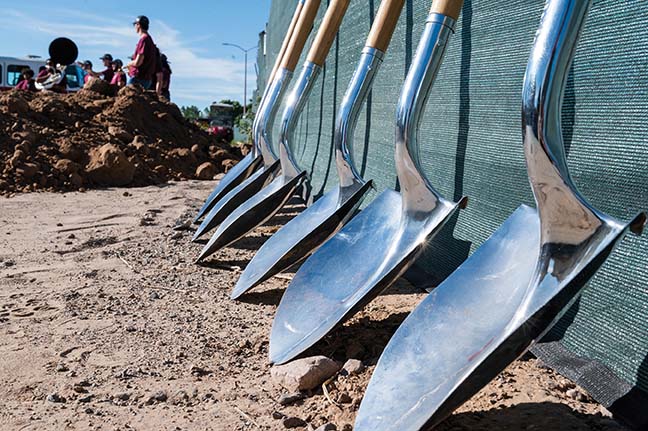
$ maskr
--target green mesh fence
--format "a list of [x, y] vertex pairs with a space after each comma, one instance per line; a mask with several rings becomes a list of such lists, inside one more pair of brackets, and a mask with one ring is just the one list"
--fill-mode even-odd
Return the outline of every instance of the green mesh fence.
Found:
[[[427, 176], [446, 197], [456, 199], [466, 194], [470, 199], [468, 209], [461, 211], [432, 243], [418, 264], [436, 281], [442, 280], [484, 242], [520, 203], [533, 204], [524, 162], [520, 125], [521, 87], [526, 64], [544, 4], [543, 0], [466, 0], [457, 28], [448, 49], [420, 129], [421, 156]], [[648, 126], [645, 120], [648, 108], [648, 9], [644, 0], [618, 2], [601, 0], [593, 2], [569, 77], [563, 110], [563, 124], [570, 170], [582, 193], [598, 208], [623, 220], [633, 217], [637, 211], [648, 208]], [[583, 374], [584, 365], [570, 368], [555, 362], [566, 374], [584, 384], [606, 407], [630, 393], [641, 397], [648, 393], [648, 234], [640, 238], [629, 236], [590, 282], [581, 299], [555, 327], [547, 340], [559, 340], [559, 346], [552, 350], [553, 342], [536, 351], [550, 363], [553, 355], [566, 355], [593, 366], [593, 372]], [[321, 194], [337, 183], [331, 148], [335, 114], [357, 62], [379, 0], [352, 0], [323, 72], [304, 111], [297, 132], [297, 151], [301, 165], [311, 171], [314, 193]], [[393, 151], [395, 104], [429, 10], [430, 0], [408, 0], [371, 94], [355, 131], [354, 157], [364, 177], [374, 179], [379, 192], [396, 184]], [[267, 31], [265, 56], [259, 55], [261, 88], [270, 70], [295, 7], [297, 0], [273, 0]], [[327, 0], [322, 0], [316, 27], [324, 15]]]

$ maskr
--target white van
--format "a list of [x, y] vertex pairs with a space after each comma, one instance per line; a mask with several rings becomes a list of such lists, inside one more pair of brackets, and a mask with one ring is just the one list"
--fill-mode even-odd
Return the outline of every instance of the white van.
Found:
[[[38, 75], [40, 67], [45, 66], [45, 62], [40, 56], [28, 56], [23, 58], [11, 57], [0, 57], [0, 90], [8, 90], [16, 86], [21, 77], [22, 70], [26, 68], [30, 68], [34, 71], [35, 75]], [[66, 68], [66, 76], [68, 84], [67, 89], [68, 92], [75, 92], [79, 90], [83, 87], [83, 82], [84, 72], [78, 65], [71, 65]]]

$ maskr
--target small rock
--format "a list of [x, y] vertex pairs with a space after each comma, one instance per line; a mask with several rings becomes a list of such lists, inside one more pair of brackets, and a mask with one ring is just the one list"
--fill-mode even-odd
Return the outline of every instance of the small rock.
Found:
[[171, 234], [169, 238], [173, 240], [174, 239], [178, 239], [182, 237], [183, 236], [182, 232], [178, 231], [176, 231]]
[[155, 300], [160, 299], [160, 297], [158, 293], [154, 291], [149, 294], [149, 299], [151, 300]]
[[148, 405], [154, 404], [160, 402], [166, 402], [168, 398], [168, 397], [165, 391], [158, 391], [150, 396], [147, 400], [146, 403]]
[[342, 431], [351, 431], [353, 430], [353, 426], [349, 424], [344, 424], [341, 430]]
[[195, 376], [204, 376], [210, 374], [212, 372], [201, 367], [194, 365], [190, 367], [190, 373]]
[[126, 392], [123, 392], [113, 395], [113, 398], [122, 401], [126, 401], [130, 399], [130, 393]]
[[337, 402], [341, 404], [348, 404], [352, 402], [354, 400], [345, 392], [343, 392], [339, 394], [337, 398]]
[[580, 391], [577, 389], [568, 389], [565, 394], [569, 397], [573, 399], [581, 402], [586, 401], [587, 397]]
[[73, 387], [74, 392], [79, 393], [86, 393], [89, 392], [85, 389], [84, 385], [78, 384], [74, 384]]
[[38, 164], [26, 162], [28, 163], [20, 164], [16, 170], [16, 174], [24, 178], [29, 179], [35, 176], [38, 172], [40, 168]]
[[185, 220], [177, 220], [175, 224], [172, 228], [174, 230], [179, 231], [191, 229], [192, 221], [191, 219], [187, 219]]
[[353, 359], [349, 359], [344, 363], [342, 370], [344, 374], [349, 375], [355, 375], [361, 373], [365, 369], [364, 365], [361, 360]]
[[305, 398], [305, 394], [298, 392], [294, 393], [285, 393], [281, 395], [278, 401], [279, 404], [283, 406], [292, 404]]
[[281, 419], [285, 417], [286, 416], [282, 413], [276, 411], [272, 413], [272, 417], [275, 419]]
[[89, 394], [88, 395], [78, 398], [77, 402], [78, 401], [80, 403], [86, 403], [91, 402], [94, 396], [95, 395]]
[[69, 371], [69, 368], [63, 363], [59, 363], [58, 365], [57, 363], [56, 370], [58, 372], [64, 372]]
[[55, 403], [65, 403], [66, 401], [67, 400], [56, 392], [53, 393], [49, 394], [46, 399], [47, 399], [48, 402]]
[[171, 399], [171, 404], [175, 405], [179, 405], [187, 403], [189, 400], [189, 396], [186, 391], [182, 390], [180, 390], [175, 393]]
[[293, 361], [284, 365], [274, 366], [271, 369], [271, 375], [274, 381], [292, 392], [297, 392], [312, 389], [318, 386], [339, 371], [340, 365], [335, 361], [324, 356], [314, 356]]
[[59, 159], [54, 166], [57, 170], [66, 175], [69, 175], [73, 173], [77, 173], [79, 169], [79, 165], [69, 159]]
[[203, 162], [196, 170], [196, 178], [203, 180], [210, 180], [213, 178], [217, 171], [216, 167], [210, 162]]
[[302, 427], [306, 426], [307, 424], [303, 419], [295, 417], [285, 417], [282, 422], [283, 426], [288, 429]]
[[333, 424], [331, 423], [327, 423], [317, 428], [315, 431], [337, 431], [337, 427]]
[[129, 143], [133, 141], [134, 138], [130, 133], [123, 129], [116, 126], [109, 126], [108, 129], [108, 133], [121, 141], [125, 143]]

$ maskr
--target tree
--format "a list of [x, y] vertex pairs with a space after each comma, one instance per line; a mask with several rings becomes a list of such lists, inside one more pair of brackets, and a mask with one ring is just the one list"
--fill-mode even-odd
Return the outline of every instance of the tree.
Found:
[[190, 120], [195, 120], [199, 118], [200, 116], [200, 110], [197, 106], [193, 105], [189, 106], [184, 106], [180, 107], [182, 115], [187, 119]]

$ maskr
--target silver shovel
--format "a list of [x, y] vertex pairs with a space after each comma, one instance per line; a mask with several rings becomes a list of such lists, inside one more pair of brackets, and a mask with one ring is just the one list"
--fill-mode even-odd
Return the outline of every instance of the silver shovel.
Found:
[[629, 223], [618, 221], [592, 207], [577, 190], [568, 173], [561, 130], [561, 108], [564, 87], [578, 37], [590, 4], [590, 0], [548, 0], [529, 60], [523, 87], [522, 125], [528, 173], [538, 210], [522, 206], [465, 262], [425, 299], [407, 318], [394, 335], [380, 358], [359, 410], [355, 427], [355, 431], [382, 430], [415, 431], [435, 426], [478, 391], [547, 332], [576, 299], [588, 280], [602, 264], [628, 230], [640, 235], [647, 217], [642, 212]]
[[[352, 142], [357, 120], [390, 41], [403, 5], [403, 1], [393, 2], [382, 1], [380, 7], [356, 69], [341, 104], [336, 122], [334, 142], [339, 183], [337, 187], [325, 194], [317, 201], [285, 225], [264, 243], [244, 270], [231, 295], [233, 299], [237, 298], [248, 290], [305, 258], [341, 228], [352, 217], [371, 186], [371, 181], [365, 181], [358, 172], [352, 160]], [[396, 19], [386, 20], [392, 15]], [[381, 45], [376, 47], [379, 37]]]
[[379, 195], [373, 202], [307, 259], [299, 269], [283, 296], [274, 321], [270, 341], [270, 362], [283, 363], [293, 358], [315, 343], [338, 324], [353, 314], [395, 281], [414, 261], [423, 249], [426, 242], [438, 232], [453, 213], [465, 203], [465, 198], [457, 203], [446, 200], [432, 186], [419, 167], [417, 134], [418, 126], [429, 92], [441, 63], [448, 39], [453, 30], [462, 1], [446, 0], [437, 3], [458, 6], [443, 8], [429, 16], [423, 37], [401, 92], [397, 108], [396, 131], [396, 168], [402, 192], [388, 190]]
[[222, 223], [200, 254], [198, 260], [202, 260], [216, 251], [238, 239], [274, 215], [296, 192], [306, 178], [306, 172], [300, 168], [295, 160], [292, 150], [295, 129], [299, 118], [323, 65], [348, 6], [350, 0], [333, 0], [329, 6], [296, 84], [291, 92], [281, 122], [280, 157], [280, 174], [269, 184], [232, 211]]
[[260, 106], [260, 110], [257, 114], [260, 118], [255, 131], [255, 142], [261, 154], [263, 165], [249, 177], [232, 189], [214, 204], [195, 233], [192, 239], [194, 241], [208, 231], [219, 225], [231, 212], [273, 180], [279, 171], [280, 163], [274, 151], [272, 144], [272, 132], [276, 114], [293, 74], [294, 70], [313, 25], [321, 0], [307, 0], [301, 12], [286, 52], [282, 59], [281, 65], [267, 91], [266, 102]]
[[[240, 161], [221, 179], [217, 185], [209, 195], [194, 219], [195, 224], [223, 197], [237, 185], [249, 177], [260, 165], [262, 161], [261, 152], [258, 142], [255, 139], [251, 151]], [[292, 19], [290, 23], [279, 53], [272, 71], [267, 82], [272, 82], [286, 51], [304, 4], [305, 0], [299, 0]], [[259, 106], [259, 113], [267, 98], [268, 90], [271, 86], [267, 86], [261, 99]], [[262, 119], [260, 115], [256, 115], [253, 124], [252, 130], [256, 131]]]

